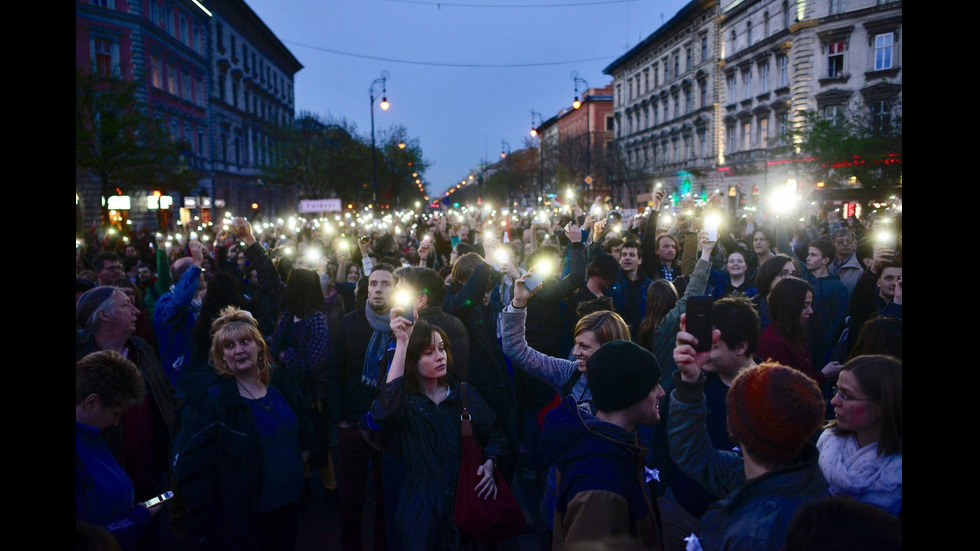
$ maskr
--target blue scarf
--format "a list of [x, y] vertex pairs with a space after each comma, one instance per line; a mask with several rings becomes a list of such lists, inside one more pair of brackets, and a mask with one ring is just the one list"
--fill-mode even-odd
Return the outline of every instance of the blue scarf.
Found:
[[364, 304], [366, 319], [374, 330], [365, 354], [362, 370], [362, 383], [377, 388], [378, 384], [379, 365], [386, 355], [387, 343], [391, 333], [389, 312], [379, 313], [374, 311], [369, 304]]

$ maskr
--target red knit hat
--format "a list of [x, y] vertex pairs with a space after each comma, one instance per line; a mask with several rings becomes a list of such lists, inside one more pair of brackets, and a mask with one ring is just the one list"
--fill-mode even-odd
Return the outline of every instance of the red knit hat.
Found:
[[825, 408], [823, 399], [818, 386], [811, 378], [799, 371], [774, 362], [765, 362], [755, 367], [744, 370], [734, 380], [727, 396], [728, 405], [727, 426], [731, 439], [754, 458], [770, 464], [781, 464], [792, 463], [799, 454], [804, 444], [823, 424]]

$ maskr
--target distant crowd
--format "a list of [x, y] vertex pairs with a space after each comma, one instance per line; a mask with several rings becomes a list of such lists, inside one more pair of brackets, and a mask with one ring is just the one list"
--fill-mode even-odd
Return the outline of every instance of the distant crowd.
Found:
[[[520, 536], [543, 550], [582, 549], [744, 550], [902, 549], [902, 258], [900, 209], [846, 217], [833, 208], [731, 218], [717, 200], [669, 202], [657, 187], [642, 211], [614, 209], [601, 200], [514, 212], [482, 205], [475, 208], [401, 211], [382, 216], [349, 213], [269, 222], [233, 217], [171, 231], [95, 229], [76, 236], [76, 536], [79, 549], [296, 549], [300, 514], [339, 515], [340, 534], [321, 548], [350, 550], [516, 549], [513, 535], [474, 535], [453, 520], [461, 496], [494, 501], [505, 484], [522, 498], [526, 526]], [[462, 418], [470, 419], [480, 449], [475, 488], [460, 485]], [[366, 538], [365, 507], [373, 512]], [[145, 502], [169, 491], [162, 503]]]

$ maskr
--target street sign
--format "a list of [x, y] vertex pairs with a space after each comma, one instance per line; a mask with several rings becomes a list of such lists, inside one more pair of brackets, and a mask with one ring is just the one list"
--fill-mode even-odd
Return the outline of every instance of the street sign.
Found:
[[593, 178], [590, 176], [586, 176], [584, 180], [586, 184], [590, 184], [593, 182]]
[[337, 199], [300, 200], [299, 213], [324, 212], [342, 211], [341, 200]]

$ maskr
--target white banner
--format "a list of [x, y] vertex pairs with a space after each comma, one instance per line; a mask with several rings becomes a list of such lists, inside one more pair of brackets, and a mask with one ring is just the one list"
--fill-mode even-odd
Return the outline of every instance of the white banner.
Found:
[[299, 213], [326, 212], [341, 211], [342, 209], [340, 199], [320, 199], [316, 200], [300, 200]]

